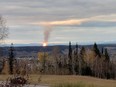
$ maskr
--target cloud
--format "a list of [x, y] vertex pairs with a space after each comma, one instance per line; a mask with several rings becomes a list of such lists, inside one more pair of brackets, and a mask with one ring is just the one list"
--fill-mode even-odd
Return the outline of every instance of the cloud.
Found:
[[48, 25], [55, 26], [70, 25], [81, 25], [82, 23], [94, 21], [107, 22], [116, 22], [116, 14], [112, 14], [110, 15], [102, 15], [88, 18], [78, 19], [73, 19], [58, 21], [44, 22], [32, 23], [35, 24], [44, 26]]
[[32, 0], [34, 1], [30, 0], [0, 0], [0, 14], [1, 14], [7, 18], [8, 24], [9, 25], [10, 25], [28, 24], [32, 22], [53, 21], [59, 21], [71, 19], [80, 19], [94, 17], [100, 15], [105, 15], [116, 14], [116, 9], [115, 11], [116, 5], [115, 6], [116, 1], [114, 0], [105, 0], [105, 3], [104, 0]]
[[[92, 41], [96, 39], [98, 41], [107, 40], [111, 40], [116, 39], [113, 37], [116, 37], [114, 33], [116, 25], [116, 4], [115, 6], [116, 0], [69, 0], [0, 0], [0, 14], [4, 16], [7, 21], [7, 25], [8, 25], [10, 29], [9, 42], [25, 43], [34, 42], [42, 42], [44, 37], [42, 36], [43, 32], [43, 27], [39, 26], [42, 24], [46, 24], [59, 25], [55, 27], [54, 28], [53, 26], [54, 30], [51, 34], [50, 42], [56, 42], [54, 41], [58, 40], [58, 42], [78, 41]], [[59, 38], [54, 39], [56, 38], [54, 37], [60, 37], [56, 35], [60, 35], [62, 34], [61, 38], [57, 39]], [[107, 31], [107, 34], [103, 32]], [[72, 37], [72, 39], [70, 38], [66, 38], [68, 37]], [[105, 31], [100, 31], [103, 29]], [[96, 32], [98, 29], [99, 31], [99, 32]], [[108, 33], [109, 31], [110, 33], [110, 34]], [[31, 39], [32, 41], [29, 40]]]

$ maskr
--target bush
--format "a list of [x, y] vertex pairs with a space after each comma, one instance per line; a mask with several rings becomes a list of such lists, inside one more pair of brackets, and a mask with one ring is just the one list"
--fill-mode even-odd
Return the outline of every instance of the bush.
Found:
[[13, 77], [11, 78], [6, 79], [8, 80], [2, 82], [1, 84], [0, 82], [0, 87], [22, 87], [27, 84], [28, 80], [23, 77]]
[[27, 80], [25, 78], [21, 77], [14, 77], [16, 78], [11, 78], [10, 80], [10, 84], [17, 85], [22, 85], [22, 86], [26, 84], [27, 84]]

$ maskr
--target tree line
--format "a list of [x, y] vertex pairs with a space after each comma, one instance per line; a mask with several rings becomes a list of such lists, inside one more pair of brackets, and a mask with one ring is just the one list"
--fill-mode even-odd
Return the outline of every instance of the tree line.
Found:
[[111, 79], [116, 79], [116, 63], [115, 63], [110, 60], [110, 56], [109, 56], [107, 48], [102, 48], [102, 50], [99, 50], [99, 49], [96, 43], [95, 42], [93, 46], [90, 50], [90, 48], [87, 48], [83, 46], [80, 48], [77, 43], [75, 46], [75, 48], [72, 48], [71, 42], [69, 42], [68, 54], [61, 54], [60, 49], [57, 48], [59, 47], [55, 47], [50, 55], [45, 56], [45, 54], [44, 52], [44, 56], [43, 56], [41, 61], [40, 62], [42, 65], [40, 69], [40, 71], [42, 71], [46, 74], [56, 74], [73, 75], [83, 75], [92, 76], [100, 78]]
[[83, 45], [81, 48], [80, 53], [78, 50], [78, 45], [76, 45], [76, 50], [73, 52], [72, 53], [71, 43], [70, 41], [69, 46], [69, 52], [68, 56], [69, 60], [69, 71], [70, 73], [69, 74], [85, 75], [88, 75], [100, 78], [102, 78], [111, 79], [109, 78], [115, 79], [116, 75], [116, 70], [115, 65], [116, 67], [115, 63], [114, 63], [110, 61], [110, 57], [108, 53], [107, 48], [102, 48], [102, 49], [101, 53], [100, 50], [99, 50], [97, 45], [95, 42], [91, 50], [86, 50], [86, 49]]
[[80, 47], [77, 43], [74, 48], [73, 46], [72, 48], [71, 42], [69, 42], [69, 46], [67, 51], [63, 53], [61, 53], [61, 51], [57, 46], [53, 48], [54, 49], [50, 52], [45, 52], [39, 53], [39, 60], [28, 60], [30, 61], [24, 60], [17, 60], [14, 55], [13, 51], [14, 51], [12, 44], [9, 50], [9, 55], [8, 60], [6, 63], [4, 60], [3, 68], [1, 72], [5, 74], [5, 72], [9, 73], [10, 74], [19, 74], [23, 72], [23, 73], [36, 74], [44, 74], [61, 75], [83, 75], [90, 76], [107, 79], [116, 79], [116, 63], [111, 61], [108, 52], [107, 48], [103, 48], [100, 51], [96, 43], [90, 48], [84, 47], [85, 46]]

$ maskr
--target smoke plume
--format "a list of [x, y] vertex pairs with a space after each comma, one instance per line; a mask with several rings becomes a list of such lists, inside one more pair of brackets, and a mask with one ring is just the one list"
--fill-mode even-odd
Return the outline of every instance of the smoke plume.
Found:
[[115, 13], [114, 15], [112, 14], [110, 15], [103, 15], [86, 18], [78, 19], [72, 19], [59, 21], [55, 21], [45, 22], [34, 23], [34, 24], [38, 24], [45, 27], [44, 34], [44, 43], [47, 44], [48, 42], [49, 37], [51, 32], [52, 26], [58, 26], [71, 25], [79, 25], [86, 22], [95, 21], [107, 21], [108, 23], [108, 21], [112, 22], [116, 22], [116, 19], [112, 19], [116, 17]]
[[47, 26], [43, 26], [45, 27], [44, 32], [44, 39], [43, 43], [47, 45], [48, 43], [48, 39], [49, 39], [52, 28], [53, 27], [49, 25], [45, 25]]

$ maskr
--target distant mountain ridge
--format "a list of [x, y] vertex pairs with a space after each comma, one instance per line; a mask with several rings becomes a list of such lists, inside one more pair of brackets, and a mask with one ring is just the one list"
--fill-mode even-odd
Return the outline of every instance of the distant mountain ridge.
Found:
[[[15, 44], [13, 45], [17, 47], [28, 46], [42, 46], [42, 44], [38, 43], [34, 43], [22, 44], [18, 43], [20, 44]], [[102, 45], [102, 44], [104, 45], [108, 44], [106, 45], [115, 44], [116, 44], [116, 41], [108, 41], [102, 42], [103, 41], [96, 43]], [[89, 42], [83, 42], [79, 43], [79, 45], [93, 45], [95, 43]], [[60, 45], [68, 45], [68, 43], [57, 44], [55, 43], [52, 43], [48, 44], [49, 46]], [[1, 46], [3, 46], [4, 47], [12, 45], [10, 44], [5, 44]], [[72, 43], [73, 45], [75, 44], [73, 43]]]
[[[24, 46], [25, 45], [21, 46], [14, 46], [15, 51], [24, 51], [29, 52], [33, 51], [38, 52], [48, 51], [52, 51], [53, 48], [57, 46], [57, 48], [58, 46], [60, 50], [68, 49], [68, 45], [55, 45], [51, 46], [53, 45], [45, 47], [41, 46], [28, 46], [30, 45]], [[116, 47], [116, 44], [98, 44], [98, 46], [100, 50], [105, 47]], [[83, 46], [90, 48], [94, 47], [92, 46], [94, 45], [79, 45], [80, 48]], [[10, 46], [6, 46], [4, 47], [0, 47], [4, 49], [4, 53], [6, 51], [8, 51], [9, 47]], [[72, 45], [72, 48], [75, 48], [75, 45]]]
[[[27, 56], [29, 56], [26, 58], [31, 57], [38, 58], [38, 53], [41, 52], [49, 52], [53, 51], [54, 47], [58, 47], [61, 53], [66, 53], [64, 54], [68, 53], [68, 47], [70, 46], [66, 45], [54, 45], [52, 46], [45, 46], [47, 47], [39, 46], [14, 46], [14, 52], [16, 56], [16, 58], [23, 58]], [[116, 58], [116, 44], [98, 44], [98, 47], [101, 52], [102, 48], [107, 48], [108, 50], [108, 52], [113, 59], [115, 55]], [[3, 56], [8, 58], [10, 46], [6, 46], [4, 47], [0, 47], [3, 49], [2, 54], [3, 52]], [[79, 45], [79, 49], [81, 49], [82, 46], [85, 46], [85, 48], [89, 48], [90, 49], [94, 46], [92, 45]], [[72, 49], [75, 49], [75, 45], [72, 45]]]

